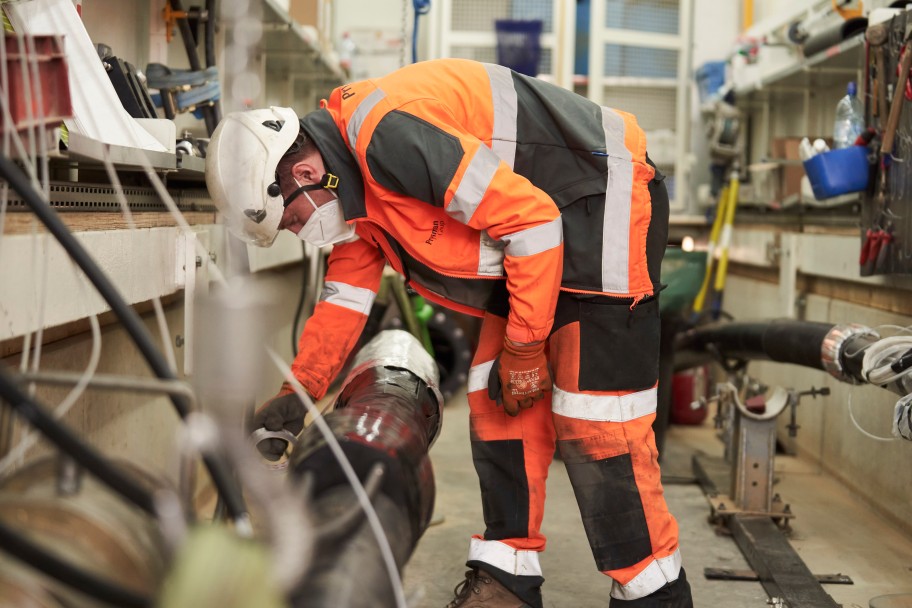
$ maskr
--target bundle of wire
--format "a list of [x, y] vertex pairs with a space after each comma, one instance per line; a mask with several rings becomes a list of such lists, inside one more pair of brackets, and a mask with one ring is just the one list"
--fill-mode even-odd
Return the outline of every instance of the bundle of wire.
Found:
[[[882, 386], [897, 382], [906, 387], [905, 380], [912, 375], [912, 335], [902, 335], [884, 338], [869, 346], [865, 351], [863, 359], [862, 374], [871, 384]], [[892, 433], [895, 438], [912, 441], [912, 394], [901, 397], [895, 407], [892, 424]]]
[[862, 374], [869, 383], [881, 386], [900, 380], [912, 374], [912, 335], [904, 335], [884, 338], [871, 345], [865, 350], [862, 368]]
[[894, 413], [892, 429], [892, 433], [895, 437], [907, 440], [912, 441], [912, 395], [906, 395], [897, 402]]

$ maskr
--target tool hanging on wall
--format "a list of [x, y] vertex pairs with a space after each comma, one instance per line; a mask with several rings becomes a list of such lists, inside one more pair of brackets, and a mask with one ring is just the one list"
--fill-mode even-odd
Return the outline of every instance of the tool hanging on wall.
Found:
[[866, 31], [866, 40], [870, 48], [874, 49], [875, 67], [873, 79], [874, 85], [872, 89], [872, 115], [878, 118], [879, 126], [883, 127], [888, 115], [887, 110], [886, 71], [884, 52], [884, 45], [887, 41], [888, 33], [886, 27], [882, 24], [876, 24], [869, 27]]

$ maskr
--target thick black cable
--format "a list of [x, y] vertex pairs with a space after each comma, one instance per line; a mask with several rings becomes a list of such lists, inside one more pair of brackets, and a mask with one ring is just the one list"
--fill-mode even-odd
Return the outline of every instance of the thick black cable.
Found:
[[138, 484], [104, 457], [88, 445], [21, 390], [4, 366], [0, 364], [0, 397], [48, 439], [111, 489], [138, 507], [151, 514], [156, 514], [155, 506], [152, 494]]
[[749, 360], [765, 359], [823, 370], [824, 366], [821, 356], [821, 343], [835, 324], [787, 320], [773, 321], [725, 323], [713, 324], [696, 328], [678, 335], [675, 345], [676, 351], [697, 351], [712, 352], [724, 358]]
[[[201, 71], [202, 69], [194, 38], [190, 28], [189, 20], [185, 17], [180, 17], [176, 19], [191, 71]], [[215, 128], [217, 123], [214, 110], [212, 106], [201, 107], [208, 134], [211, 136]], [[172, 10], [176, 12], [183, 12], [182, 4], [180, 0], [169, 0], [170, 5]]]
[[[163, 379], [177, 379], [166, 360], [159, 351], [135, 310], [125, 301], [112, 283], [58, 216], [57, 212], [44, 201], [25, 175], [14, 162], [0, 154], [0, 174], [22, 198], [38, 218], [85, 274], [111, 308], [135, 343], [157, 377]], [[187, 401], [182, 395], [172, 394], [170, 398], [180, 416], [184, 419], [189, 413], [190, 409]]]
[[[189, 21], [184, 17], [180, 17], [176, 19], [188, 59], [190, 69], [193, 71], [199, 71], [202, 69], [192, 33], [190, 29]], [[179, 12], [184, 11], [180, 0], [169, 0], [172, 11]]]
[[[207, 15], [206, 22], [204, 47], [206, 68], [216, 66], [215, 40], [216, 34], [216, 8], [217, 0], [206, 0], [206, 11]], [[216, 99], [212, 104], [213, 120], [216, 126], [221, 120], [221, 115], [220, 100]]]
[[207, 15], [205, 33], [205, 61], [207, 67], [212, 67], [216, 65], [215, 42], [216, 0], [206, 0], [206, 11]]
[[[59, 217], [57, 213], [34, 188], [27, 177], [12, 160], [0, 154], [0, 175], [20, 196], [91, 282], [110, 307], [134, 342], [156, 376], [161, 379], [176, 380], [176, 375], [158, 349], [138, 314], [123, 298], [104, 272], [95, 262]], [[210, 457], [204, 457], [204, 461], [218, 492], [224, 497], [231, 518], [247, 518], [247, 511], [243, 497], [225, 466]], [[170, 398], [180, 418], [186, 418], [190, 411], [189, 403], [181, 394], [170, 394]]]
[[0, 521], [0, 550], [25, 563], [52, 578], [76, 590], [113, 606], [125, 608], [142, 608], [152, 606], [152, 599], [109, 580], [105, 580], [94, 574], [62, 560]]

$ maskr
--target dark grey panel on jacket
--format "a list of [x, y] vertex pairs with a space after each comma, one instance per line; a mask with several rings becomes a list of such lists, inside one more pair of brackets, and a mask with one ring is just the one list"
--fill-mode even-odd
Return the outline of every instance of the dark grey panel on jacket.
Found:
[[340, 199], [344, 217], [349, 220], [365, 217], [366, 213], [364, 202], [364, 186], [362, 173], [350, 150], [343, 139], [330, 113], [323, 108], [310, 113], [300, 119], [300, 126], [316, 145], [324, 161], [327, 171], [340, 177], [337, 191]]
[[381, 119], [374, 131], [366, 151], [366, 159], [369, 171], [375, 180], [385, 188], [403, 195], [412, 197], [439, 207], [443, 207], [446, 191], [459, 166], [464, 154], [460, 140], [419, 117], [395, 109]]
[[384, 231], [384, 236], [392, 249], [398, 256], [407, 284], [416, 284], [449, 301], [481, 311], [486, 309], [490, 296], [496, 284], [506, 282], [487, 279], [458, 278], [445, 275], [416, 259], [394, 238], [388, 233]]
[[559, 207], [564, 207], [585, 196], [604, 192], [607, 176], [607, 162], [605, 157], [592, 152], [605, 153], [605, 139], [601, 107], [586, 98], [541, 80], [514, 73], [513, 80], [517, 98], [517, 144], [514, 170], [550, 195]]

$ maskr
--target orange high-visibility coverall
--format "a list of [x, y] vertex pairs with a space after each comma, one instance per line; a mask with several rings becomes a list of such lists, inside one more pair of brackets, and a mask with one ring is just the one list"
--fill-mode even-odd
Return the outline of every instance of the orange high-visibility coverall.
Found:
[[[322, 108], [300, 121], [317, 145], [330, 172], [340, 176], [338, 192], [346, 219], [356, 226], [356, 237], [332, 249], [322, 297], [302, 334], [293, 371], [313, 396], [321, 397], [359, 337], [387, 262], [419, 293], [440, 305], [485, 317], [468, 384], [473, 456], [480, 483], [487, 530], [471, 539], [468, 564], [483, 567], [532, 605], [541, 604], [537, 590], [543, 580], [537, 554], [546, 547], [540, 528], [545, 500], [545, 482], [556, 440], [570, 475], [597, 567], [614, 580], [610, 595], [617, 600], [635, 600], [677, 581], [681, 570], [677, 525], [664, 500], [651, 424], [655, 415], [659, 341], [658, 274], [667, 236], [668, 200], [662, 178], [647, 159], [645, 136], [632, 115], [600, 106], [570, 92], [499, 66], [463, 60], [436, 60], [408, 66], [382, 78], [354, 83], [334, 90]], [[554, 393], [512, 418], [487, 395], [488, 374], [506, 336], [522, 343], [547, 340], [554, 379]]]

